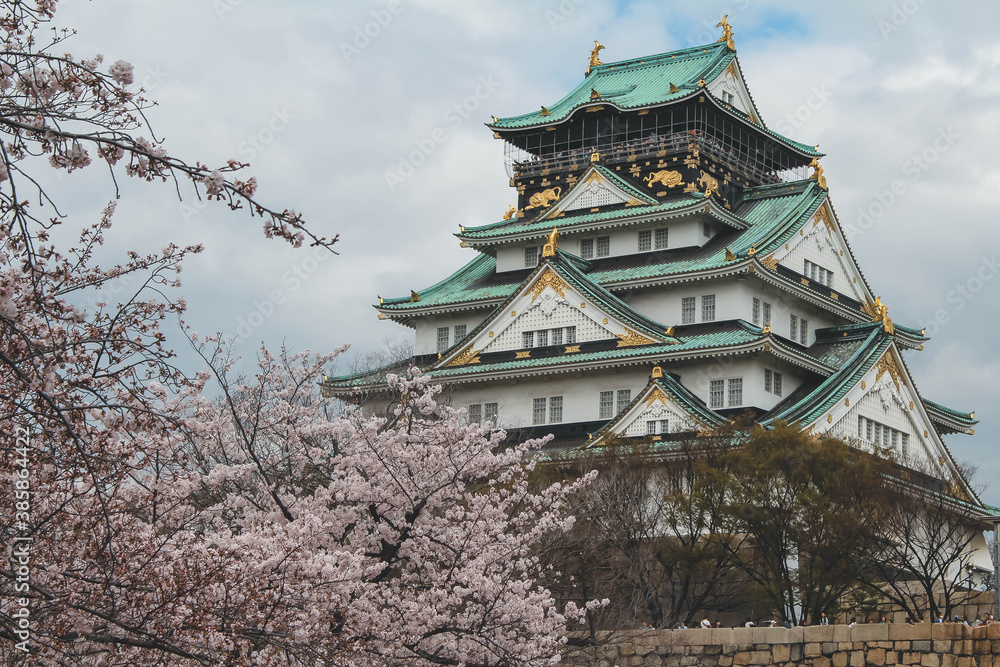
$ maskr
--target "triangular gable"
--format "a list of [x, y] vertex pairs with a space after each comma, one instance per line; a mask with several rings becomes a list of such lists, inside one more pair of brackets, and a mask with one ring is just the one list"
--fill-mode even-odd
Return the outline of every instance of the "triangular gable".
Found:
[[[435, 364], [432, 369], [476, 363], [480, 354], [484, 353], [524, 349], [523, 333], [531, 330], [536, 337], [539, 331], [546, 331], [547, 345], [578, 346], [583, 343], [600, 340], [618, 340], [618, 347], [624, 347], [668, 342], [674, 339], [666, 335], [665, 327], [648, 319], [629, 308], [624, 302], [589, 280], [566, 259], [559, 257], [545, 258], [514, 294], [488, 318]], [[567, 327], [574, 327], [574, 341], [566, 340]], [[559, 341], [555, 341], [553, 331], [561, 330]], [[539, 346], [537, 337], [532, 345]]]
[[[893, 341], [867, 370], [854, 374], [852, 385], [838, 402], [807, 426], [818, 433], [858, 442], [864, 448], [875, 447], [874, 437], [879, 436], [878, 446], [892, 449], [903, 465], [931, 474], [952, 484], [954, 493], [967, 499], [974, 499], [975, 495], [961, 474], [934, 425], [897, 348]], [[904, 453], [904, 433], [906, 449]]]
[[682, 385], [675, 375], [663, 373], [661, 367], [655, 366], [649, 383], [625, 409], [593, 435], [587, 447], [597, 447], [612, 439], [625, 438], [651, 437], [655, 440], [660, 440], [671, 434], [695, 432], [713, 428], [726, 421], [705, 406], [703, 402]]
[[539, 220], [555, 218], [570, 212], [624, 204], [629, 206], [650, 205], [658, 203], [655, 199], [638, 190], [614, 174], [597, 165], [591, 165], [584, 173], [576, 184], [557, 201], [550, 209], [540, 216]]
[[830, 202], [826, 199], [796, 235], [772, 254], [768, 261], [805, 275], [805, 260], [834, 273], [831, 290], [847, 295], [861, 303], [872, 302], [874, 298], [853, 258], [842, 230], [833, 212]]
[[717, 98], [750, 118], [751, 122], [763, 127], [763, 123], [761, 119], [744, 80], [736, 59], [734, 58], [720, 75], [708, 84], [708, 91]]

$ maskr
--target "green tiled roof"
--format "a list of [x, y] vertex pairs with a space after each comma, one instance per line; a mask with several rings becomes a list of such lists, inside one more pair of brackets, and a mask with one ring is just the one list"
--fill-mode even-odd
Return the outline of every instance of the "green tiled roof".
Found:
[[616, 348], [608, 350], [589, 352], [552, 357], [520, 359], [492, 364], [478, 364], [439, 369], [429, 372], [432, 378], [449, 378], [496, 371], [513, 371], [559, 365], [567, 363], [602, 361], [662, 354], [697, 351], [701, 350], [734, 346], [753, 342], [762, 338], [760, 330], [741, 321], [735, 321], [721, 326], [716, 330], [677, 338], [680, 342], [676, 344], [657, 344]]
[[564, 216], [525, 223], [523, 219], [514, 219], [477, 227], [467, 227], [455, 236], [472, 240], [501, 238], [508, 235], [548, 231], [555, 225], [563, 229], [588, 224], [671, 211], [704, 201], [704, 196], [700, 194], [689, 194], [652, 205], [633, 206], [598, 212], [568, 213]]
[[[603, 64], [593, 68], [577, 87], [559, 101], [547, 107], [549, 114], [544, 116], [542, 109], [518, 116], [500, 119], [486, 126], [502, 132], [549, 125], [566, 120], [577, 108], [592, 104], [610, 104], [624, 110], [647, 108], [683, 99], [698, 91], [700, 80], [710, 82], [720, 75], [736, 57], [724, 42], [710, 44], [634, 59]], [[765, 133], [807, 155], [817, 157], [823, 156], [814, 146], [794, 141], [762, 126], [753, 124]], [[720, 109], [750, 123], [749, 117], [708, 93], [709, 97], [716, 102]], [[601, 95], [600, 101], [591, 99], [593, 89]], [[670, 93], [671, 84], [677, 85], [677, 92]]]
[[818, 386], [811, 390], [797, 391], [770, 413], [769, 418], [761, 422], [765, 427], [778, 421], [797, 422], [803, 424], [811, 423], [836, 404], [859, 382], [861, 377], [871, 369], [893, 341], [893, 337], [885, 332], [881, 327], [875, 327], [840, 368], [837, 372], [827, 378]]
[[966, 425], [972, 426], [980, 422], [973, 417], [973, 413], [961, 412], [924, 398], [922, 400], [927, 408], [932, 414], [936, 413]]
[[[726, 249], [731, 250], [738, 258], [745, 258], [752, 244], [759, 256], [763, 257], [777, 249], [793, 236], [825, 199], [826, 193], [813, 180], [748, 189], [748, 200], [736, 213], [751, 226], [734, 236], [719, 236], [700, 249], [628, 256], [595, 261], [586, 273], [589, 280], [606, 287], [621, 282], [721, 268], [727, 264]], [[447, 306], [509, 297], [522, 282], [526, 274], [519, 271], [495, 274], [495, 258], [480, 255], [452, 276], [420, 292], [420, 302], [411, 302], [409, 297], [384, 300], [381, 306], [384, 311], [401, 312], [429, 306]], [[623, 216], [630, 216], [647, 207], [631, 207], [624, 210]]]
[[[603, 98], [599, 101], [610, 103], [622, 109], [642, 108], [679, 99], [691, 93], [699, 80], [710, 81], [723, 72], [736, 55], [724, 43], [715, 43], [637, 59], [604, 64], [594, 67], [578, 86], [561, 100], [548, 107], [550, 115], [544, 116], [541, 110], [519, 116], [500, 119], [489, 126], [500, 130], [525, 128], [557, 122], [567, 118], [575, 108], [591, 103], [591, 91], [596, 90]], [[671, 83], [681, 88], [678, 92], [669, 93]]]

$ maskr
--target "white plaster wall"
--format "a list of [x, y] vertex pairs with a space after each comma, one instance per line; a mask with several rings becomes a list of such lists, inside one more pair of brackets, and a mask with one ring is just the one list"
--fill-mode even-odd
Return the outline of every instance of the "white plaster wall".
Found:
[[749, 321], [752, 304], [751, 289], [744, 278], [733, 278], [724, 280], [704, 281], [648, 288], [624, 297], [628, 304], [646, 316], [667, 326], [679, 325], [681, 321], [682, 298], [696, 296], [696, 314], [695, 323], [702, 323], [702, 296], [715, 294], [716, 300], [716, 313], [714, 321], [722, 321], [740, 318]]
[[[703, 222], [707, 219], [700, 215], [677, 220], [671, 220], [583, 233], [560, 230], [559, 247], [575, 255], [581, 256], [580, 242], [584, 239], [594, 238], [596, 252], [596, 237], [609, 236], [610, 257], [638, 254], [638, 235], [640, 230], [652, 230], [665, 227], [669, 229], [667, 249], [705, 245], [708, 239], [703, 233]], [[529, 243], [499, 246], [496, 251], [497, 263], [497, 272], [502, 272], [525, 269], [524, 255], [526, 246], [537, 246], [540, 254], [544, 241], [540, 239]], [[553, 226], [558, 226], [561, 219], [557, 218], [552, 221]], [[713, 223], [713, 234], [717, 226]]]
[[415, 330], [415, 339], [414, 354], [419, 355], [437, 353], [437, 327], [449, 327], [449, 347], [455, 344], [454, 329], [455, 325], [465, 324], [467, 328], [467, 333], [471, 333], [485, 318], [490, 312], [489, 310], [464, 312], [460, 314], [445, 316], [427, 316], [417, 319], [414, 326]]
[[835, 273], [832, 287], [835, 291], [860, 299], [860, 293], [850, 264], [844, 257], [844, 251], [838, 239], [821, 223], [810, 229], [811, 223], [805, 226], [806, 235], [778, 262], [792, 270], [804, 275], [804, 259]]
[[[800, 386], [803, 380], [803, 375], [800, 369], [775, 359], [769, 355], [763, 355], [759, 357], [719, 357], [692, 364], [664, 367], [680, 376], [682, 384], [709, 405], [711, 380], [726, 380], [728, 400], [728, 380], [734, 378], [743, 378], [743, 405], [725, 407], [757, 407], [767, 410], [771, 409]], [[764, 368], [769, 368], [782, 374], [782, 397], [764, 390]]]

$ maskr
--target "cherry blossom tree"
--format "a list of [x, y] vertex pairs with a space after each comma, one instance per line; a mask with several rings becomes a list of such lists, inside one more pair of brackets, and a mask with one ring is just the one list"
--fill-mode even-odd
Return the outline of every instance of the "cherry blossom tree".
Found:
[[[3, 664], [114, 665], [544, 664], [555, 661], [566, 624], [583, 615], [573, 604], [557, 611], [549, 592], [537, 583], [539, 564], [531, 549], [537, 540], [572, 523], [561, 513], [562, 501], [577, 485], [531, 490], [525, 457], [537, 442], [504, 449], [502, 433], [463, 423], [459, 413], [438, 404], [426, 378], [410, 375], [391, 379], [401, 401], [391, 418], [365, 418], [355, 412], [333, 420], [315, 384], [333, 355], [271, 355], [264, 350], [254, 376], [239, 378], [221, 340], [188, 334], [207, 369], [192, 377], [178, 367], [163, 324], [185, 312], [183, 298], [170, 299], [185, 257], [202, 249], [170, 245], [155, 253], [130, 252], [114, 267], [94, 261], [112, 227], [113, 204], [67, 248], [55, 193], [44, 190], [37, 170], [109, 169], [111, 175], [165, 181], [262, 218], [267, 236], [331, 249], [336, 240], [314, 235], [295, 211], [271, 209], [255, 200], [256, 181], [235, 178], [244, 165], [234, 161], [215, 169], [171, 156], [146, 123], [143, 91], [132, 91], [132, 67], [120, 61], [103, 70], [100, 58], [78, 59], [62, 51], [70, 33], [48, 31], [56, 0], [0, 1], [0, 439], [0, 534], [6, 557], [0, 568], [0, 660]], [[117, 303], [82, 299], [126, 278], [136, 287]], [[220, 400], [208, 398], [210, 383], [223, 389]]]

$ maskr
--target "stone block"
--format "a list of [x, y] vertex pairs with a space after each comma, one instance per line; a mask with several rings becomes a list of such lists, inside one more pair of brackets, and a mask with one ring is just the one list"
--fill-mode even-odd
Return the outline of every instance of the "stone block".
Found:
[[832, 642], [826, 642], [821, 645], [821, 650], [824, 655], [830, 655], [834, 653], [839, 650], [839, 644]]
[[803, 660], [804, 649], [804, 645], [800, 643], [788, 645], [790, 646], [790, 660], [797, 663]]
[[876, 648], [868, 650], [866, 657], [867, 664], [877, 667], [881, 667], [886, 664], [886, 650], [881, 648]]
[[958, 657], [956, 655], [949, 653], [945, 653], [940, 656], [941, 660], [941, 667], [957, 667], [957, 661]]
[[619, 655], [626, 657], [630, 656], [635, 655], [635, 647], [631, 642], [626, 642], [619, 645], [618, 650]]
[[932, 640], [932, 651], [939, 653], [948, 653], [952, 652], [952, 646], [953, 642], [949, 640]]
[[832, 667], [832, 662], [829, 657], [821, 656], [814, 659], [812, 663], [813, 667]]
[[992, 639], [1000, 639], [1000, 623], [992, 623], [984, 627], [986, 627], [987, 638]]
[[976, 662], [974, 658], [970, 656], [959, 656], [957, 663], [957, 667], [976, 667]]
[[907, 640], [918, 640], [922, 639], [926, 640], [931, 638], [931, 624], [922, 623], [913, 625], [905, 624], [893, 624], [889, 626], [889, 639], [894, 641]]
[[931, 639], [938, 640], [953, 640], [966, 638], [966, 631], [971, 639], [971, 628], [961, 623], [936, 623], [932, 624]]
[[895, 665], [899, 663], [900, 657], [900, 652], [893, 650], [891, 650], [886, 652], [886, 665]]
[[779, 644], [772, 647], [772, 656], [774, 663], [783, 663], [790, 660], [791, 652], [789, 644]]
[[839, 642], [850, 642], [851, 632], [852, 628], [846, 625], [839, 625], [837, 626], [832, 626], [834, 629], [834, 636], [832, 641]]
[[734, 630], [730, 628], [720, 628], [716, 629], [712, 629], [711, 632], [712, 643], [717, 645], [730, 644], [734, 643], [733, 635]]
[[911, 651], [916, 652], [923, 653], [927, 653], [931, 651], [932, 642], [929, 640], [916, 640], [911, 642]]
[[922, 654], [920, 665], [923, 667], [940, 667], [940, 656], [935, 653], [928, 653], [923, 655]]
[[[788, 643], [788, 634], [791, 630], [781, 627], [775, 628], [766, 628], [764, 636], [765, 638], [763, 643], [771, 644]], [[755, 637], [755, 642], [756, 641], [756, 634]]]
[[635, 645], [635, 655], [642, 657], [649, 655], [654, 652], [656, 646], [649, 645], [645, 645], [641, 644], [639, 645]]
[[816, 642], [818, 643], [834, 641], [834, 635], [836, 626], [820, 626], [810, 626], [803, 628], [803, 641], [807, 643]]
[[750, 652], [746, 651], [741, 651], [736, 653], [733, 657], [733, 665], [745, 665], [748, 663]]
[[804, 655], [807, 657], [816, 657], [822, 654], [821, 645], [820, 643], [815, 643], [812, 642], [804, 644]]
[[718, 666], [721, 667], [732, 667], [734, 659], [732, 655], [723, 654], [719, 657]]
[[863, 642], [886, 641], [889, 639], [889, 624], [867, 624], [865, 625], [858, 625], [851, 628], [850, 641], [855, 642]]
[[804, 632], [805, 628], [800, 626], [801, 627], [794, 627], [786, 630], [784, 637], [784, 643], [796, 644], [804, 642]]
[[753, 637], [755, 628], [736, 628], [732, 629], [732, 637], [733, 635], [732, 643], [737, 644], [749, 644], [753, 643]]
[[846, 667], [848, 662], [849, 655], [847, 651], [843, 652], [838, 652], [833, 654], [831, 659], [834, 667]]
[[865, 663], [865, 656], [863, 651], [851, 651], [850, 656], [850, 667], [864, 667]]
[[773, 665], [771, 651], [765, 650], [758, 650], [750, 653], [748, 664], [751, 665]]

